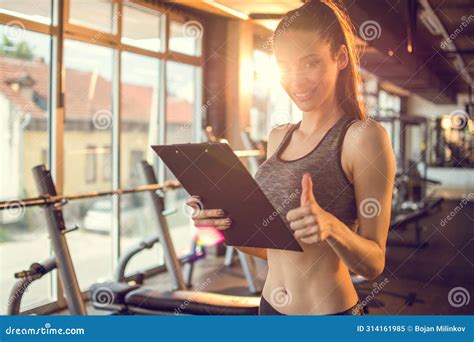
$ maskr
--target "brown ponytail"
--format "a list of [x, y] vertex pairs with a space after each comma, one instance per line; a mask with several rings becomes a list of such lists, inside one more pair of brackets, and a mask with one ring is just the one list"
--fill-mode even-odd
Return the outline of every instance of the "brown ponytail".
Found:
[[366, 119], [366, 114], [362, 104], [359, 98], [358, 86], [360, 75], [358, 71], [359, 59], [355, 44], [355, 37], [354, 28], [350, 19], [347, 13], [342, 6], [331, 0], [318, 0], [308, 2], [299, 8], [289, 12], [283, 17], [274, 32], [273, 37], [274, 42], [277, 39], [280, 33], [286, 30], [301, 30], [314, 32], [330, 44], [332, 53], [336, 54], [342, 44], [347, 47], [349, 63], [346, 68], [340, 71], [336, 85], [336, 96], [338, 104], [346, 114], [362, 120]]

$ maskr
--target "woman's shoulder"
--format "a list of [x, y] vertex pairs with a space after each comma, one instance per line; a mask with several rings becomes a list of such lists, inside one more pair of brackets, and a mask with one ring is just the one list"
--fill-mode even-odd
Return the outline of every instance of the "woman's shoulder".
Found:
[[[347, 158], [352, 165], [357, 160], [368, 160], [373, 163], [380, 158], [386, 159], [386, 161], [394, 159], [394, 154], [391, 142], [388, 133], [382, 124], [370, 117], [364, 120], [358, 120], [355, 122], [348, 128], [342, 149], [343, 157]], [[364, 158], [360, 158], [362, 154]]]
[[267, 150], [267, 158], [269, 158], [276, 150], [286, 135], [295, 124], [290, 123], [286, 123], [273, 127], [271, 130], [268, 137]]
[[379, 143], [388, 139], [388, 135], [386, 130], [381, 124], [370, 117], [363, 120], [359, 119], [353, 120], [347, 130], [346, 137], [346, 141], [350, 142], [350, 145], [360, 147], [365, 146], [369, 143]]

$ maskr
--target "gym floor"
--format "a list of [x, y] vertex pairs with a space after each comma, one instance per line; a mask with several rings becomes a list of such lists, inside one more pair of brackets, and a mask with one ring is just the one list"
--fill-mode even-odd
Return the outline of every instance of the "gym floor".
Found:
[[[470, 300], [467, 306], [457, 307], [450, 304], [448, 300], [448, 294], [454, 287], [474, 288], [474, 275], [470, 271], [474, 263], [474, 240], [472, 232], [474, 225], [474, 203], [464, 203], [454, 200], [449, 200], [444, 202], [439, 212], [425, 219], [421, 223], [424, 228], [422, 239], [428, 244], [424, 247], [404, 247], [388, 245], [385, 272], [375, 280], [366, 282], [357, 286], [360, 299], [368, 304], [369, 314], [374, 315], [465, 315], [474, 313], [474, 301]], [[218, 293], [240, 295], [250, 295], [240, 266], [237, 262], [234, 267], [223, 267], [223, 257], [209, 257], [196, 264], [194, 279], [195, 287], [209, 278], [213, 281], [203, 290]], [[169, 290], [169, 277], [164, 273], [146, 280], [146, 286], [161, 290]], [[415, 231], [410, 227], [405, 230], [391, 231], [389, 241], [412, 242]], [[88, 302], [88, 313], [94, 315], [103, 315], [104, 311], [95, 310]], [[441, 220], [457, 210], [457, 214], [445, 225], [441, 225]], [[265, 268], [257, 264], [262, 280], [265, 276]], [[67, 309], [56, 314], [68, 314]]]

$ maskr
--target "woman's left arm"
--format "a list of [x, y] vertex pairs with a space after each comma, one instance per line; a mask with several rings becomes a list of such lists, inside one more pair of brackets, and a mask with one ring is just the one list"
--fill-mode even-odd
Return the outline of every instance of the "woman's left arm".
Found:
[[353, 124], [349, 129], [344, 140], [342, 157], [345, 164], [352, 175], [358, 211], [359, 228], [357, 234], [333, 215], [320, 207], [312, 192], [312, 180], [303, 178], [302, 189], [301, 207], [289, 211], [287, 217], [291, 228], [295, 230], [295, 236], [305, 243], [317, 243], [325, 241], [329, 244], [344, 263], [351, 271], [368, 279], [373, 279], [383, 272], [385, 264], [385, 258], [386, 244], [390, 222], [391, 202], [395, 172], [395, 160], [389, 139], [383, 126], [373, 121], [366, 121]]
[[369, 279], [373, 279], [383, 272], [385, 261], [386, 244], [390, 222], [392, 193], [395, 174], [395, 160], [390, 142], [383, 126], [373, 121], [355, 123], [348, 131], [343, 148], [343, 158], [347, 156], [347, 164], [351, 170], [357, 205], [359, 226], [358, 233], [355, 233], [338, 220], [333, 226], [327, 241], [350, 270]]

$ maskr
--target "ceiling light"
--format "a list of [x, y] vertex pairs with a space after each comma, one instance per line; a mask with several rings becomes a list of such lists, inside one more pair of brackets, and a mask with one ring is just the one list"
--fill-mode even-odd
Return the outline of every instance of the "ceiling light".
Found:
[[241, 19], [244, 20], [248, 20], [249, 16], [246, 14], [236, 10], [213, 0], [203, 0], [202, 2], [207, 4], [213, 7], [221, 10], [231, 15]]

